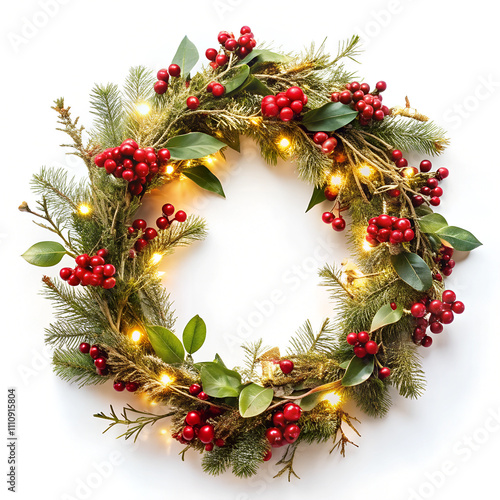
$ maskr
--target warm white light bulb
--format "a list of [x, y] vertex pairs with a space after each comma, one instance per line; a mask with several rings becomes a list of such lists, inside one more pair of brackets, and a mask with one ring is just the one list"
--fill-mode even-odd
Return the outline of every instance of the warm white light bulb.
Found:
[[135, 108], [138, 114], [144, 116], [148, 114], [151, 110], [151, 108], [149, 104], [147, 103], [140, 103], [136, 104]]
[[139, 341], [142, 335], [142, 333], [138, 330], [134, 330], [131, 335], [132, 341], [137, 342]]

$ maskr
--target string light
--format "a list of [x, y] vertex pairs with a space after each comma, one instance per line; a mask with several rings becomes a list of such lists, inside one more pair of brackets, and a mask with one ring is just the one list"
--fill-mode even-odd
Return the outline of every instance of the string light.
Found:
[[167, 430], [165, 429], [161, 429], [160, 433], [163, 435], [166, 435], [167, 434]]
[[358, 173], [365, 177], [370, 177], [373, 173], [374, 172], [373, 168], [368, 165], [363, 165], [358, 169]]
[[78, 207], [78, 212], [82, 215], [86, 215], [90, 214], [91, 210], [91, 209], [88, 205], [84, 204], [80, 204]]
[[286, 149], [289, 147], [291, 143], [289, 139], [285, 137], [284, 137], [279, 140], [278, 144], [281, 149]]
[[170, 164], [166, 166], [166, 174], [171, 175], [175, 170], [174, 166]]
[[142, 335], [142, 332], [138, 330], [134, 330], [131, 334], [131, 338], [133, 342], [138, 342], [140, 339]]
[[418, 173], [417, 169], [414, 167], [408, 167], [403, 170], [403, 176], [407, 178], [411, 178], [412, 177]]
[[137, 103], [135, 106], [135, 109], [138, 114], [144, 116], [150, 113], [151, 109], [151, 107], [148, 103], [142, 102], [141, 103]]
[[171, 384], [174, 380], [174, 379], [167, 374], [165, 372], [160, 378], [160, 382], [165, 386], [167, 386]]
[[369, 241], [364, 241], [362, 247], [364, 251], [371, 251], [374, 247], [367, 242]]
[[162, 259], [163, 257], [163, 255], [159, 253], [154, 253], [151, 258], [150, 261], [151, 264], [154, 265], [158, 264]]
[[150, 401], [150, 406], [156, 406], [157, 404], [157, 402], [155, 401]]
[[165, 272], [163, 271], [158, 271], [155, 273], [157, 278], [161, 279], [165, 274]]
[[250, 118], [249, 120], [252, 125], [257, 126], [261, 124], [262, 120], [262, 118], [256, 117], [254, 118]]
[[338, 406], [341, 402], [342, 398], [341, 397], [337, 392], [333, 391], [332, 391], [328, 393], [322, 398], [323, 401], [327, 401], [330, 405], [334, 407]]
[[330, 179], [330, 185], [338, 187], [339, 186], [342, 184], [342, 177], [339, 175], [332, 175]]
[[204, 160], [204, 162], [209, 164], [210, 165], [214, 163], [215, 159], [211, 156], [207, 156]]

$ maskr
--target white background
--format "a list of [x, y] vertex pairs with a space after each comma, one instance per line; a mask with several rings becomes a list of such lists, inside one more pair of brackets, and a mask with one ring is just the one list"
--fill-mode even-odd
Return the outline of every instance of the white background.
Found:
[[[47, 0], [44, 14], [43, 1], [25, 0], [2, 4], [1, 154], [3, 186], [0, 224], [2, 260], [2, 379], [5, 386], [18, 388], [18, 498], [68, 499], [81, 498], [210, 498], [238, 500], [289, 498], [367, 498], [387, 500], [481, 498], [496, 487], [500, 422], [498, 388], [498, 216], [498, 128], [500, 73], [498, 62], [497, 20], [488, 1], [477, 1], [464, 8], [452, 1], [275, 2], [231, 0], [186, 2]], [[91, 124], [87, 98], [94, 82], [122, 81], [130, 66], [143, 64], [156, 70], [168, 65], [180, 40], [186, 33], [202, 52], [215, 44], [219, 29], [238, 30], [244, 23], [251, 26], [257, 38], [293, 51], [328, 37], [326, 48], [335, 53], [337, 42], [356, 32], [365, 36], [365, 51], [356, 70], [372, 85], [380, 79], [388, 81], [387, 103], [402, 106], [406, 94], [414, 106], [449, 130], [452, 146], [434, 164], [450, 168], [440, 212], [452, 223], [472, 230], [485, 245], [470, 255], [462, 255], [448, 284], [466, 304], [466, 311], [423, 353], [429, 388], [418, 402], [395, 397], [393, 409], [385, 419], [370, 419], [349, 405], [349, 410], [361, 418], [359, 448], [350, 447], [345, 459], [329, 453], [328, 445], [302, 446], [295, 466], [302, 480], [271, 479], [277, 470], [272, 459], [255, 478], [240, 481], [229, 474], [214, 479], [201, 472], [198, 455], [188, 454], [184, 464], [177, 455], [181, 448], [154, 429], [134, 446], [101, 433], [105, 426], [91, 414], [130, 403], [147, 407], [133, 395], [115, 393], [110, 385], [80, 390], [57, 379], [51, 371], [43, 341], [44, 327], [53, 319], [49, 304], [38, 294], [43, 270], [29, 266], [18, 256], [32, 244], [51, 236], [31, 223], [29, 216], [16, 210], [22, 200], [35, 204], [28, 182], [41, 165], [66, 166], [71, 174], [83, 175], [82, 167], [57, 146], [67, 139], [54, 129], [56, 116], [49, 106], [61, 95], [87, 126]], [[304, 216], [311, 189], [297, 180], [290, 162], [267, 168], [252, 142], [244, 142], [241, 156], [230, 152], [228, 164], [218, 161], [214, 168], [223, 181], [228, 200], [217, 199], [184, 181], [149, 198], [143, 214], [154, 220], [164, 202], [207, 217], [210, 233], [206, 241], [182, 251], [162, 264], [165, 285], [172, 291], [180, 326], [198, 312], [208, 323], [209, 339], [198, 359], [210, 358], [216, 350], [232, 365], [241, 361], [240, 343], [260, 337], [284, 349], [291, 333], [309, 317], [316, 326], [332, 312], [325, 289], [319, 287], [315, 269], [325, 262], [339, 262], [347, 256], [343, 234], [335, 233], [320, 221], [321, 206]], [[268, 305], [274, 289], [285, 297], [280, 305]], [[0, 461], [6, 463], [5, 446]]]

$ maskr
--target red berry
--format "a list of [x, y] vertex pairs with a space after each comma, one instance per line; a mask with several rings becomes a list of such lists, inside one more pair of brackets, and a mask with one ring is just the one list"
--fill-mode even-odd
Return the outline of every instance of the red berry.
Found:
[[198, 437], [200, 441], [204, 444], [207, 444], [213, 441], [214, 437], [214, 428], [212, 425], [208, 424], [202, 427], [201, 427], [198, 433]]
[[67, 281], [70, 277], [72, 275], [73, 271], [71, 268], [65, 267], [67, 268], [62, 268], [59, 273], [60, 277], [65, 281]]
[[215, 60], [217, 56], [217, 50], [213, 48], [208, 48], [205, 53], [206, 56], [208, 60], [212, 61], [216, 61]]
[[171, 64], [168, 69], [170, 76], [175, 77], [179, 77], [181, 73], [181, 69], [179, 65], [175, 64]]
[[228, 38], [224, 44], [225, 49], [229, 51], [234, 51], [238, 46], [238, 42], [233, 38]]
[[370, 340], [369, 334], [365, 331], [362, 331], [357, 334], [358, 341], [364, 344]]
[[439, 186], [433, 189], [432, 190], [430, 194], [434, 197], [441, 197], [443, 194], [443, 190], [443, 189]]
[[385, 116], [384, 111], [380, 110], [376, 110], [373, 115], [374, 120], [378, 121], [382, 121], [383, 120]]
[[175, 210], [174, 206], [171, 204], [167, 203], [162, 206], [162, 211], [165, 216], [170, 216], [174, 214]]
[[414, 195], [412, 198], [412, 202], [413, 206], [417, 207], [422, 205], [424, 202], [424, 200], [422, 196], [418, 195]]
[[103, 370], [106, 368], [106, 363], [107, 365], [106, 359], [102, 357], [99, 357], [94, 360], [94, 364], [98, 369]]
[[[160, 80], [154, 84], [154, 91], [158, 94], [163, 94], [167, 91], [168, 87], [168, 83], [164, 81]], [[129, 151], [129, 148], [127, 148], [126, 151]], [[119, 149], [122, 150], [122, 148]]]
[[266, 453], [263, 458], [263, 461], [269, 461], [272, 457], [272, 452], [271, 450], [267, 450]]
[[360, 90], [364, 92], [366, 94], [370, 91], [370, 87], [369, 84], [365, 83], [361, 83], [360, 88]]
[[138, 230], [145, 230], [147, 226], [147, 222], [143, 219], [137, 219], [133, 221], [132, 226], [134, 228]]
[[422, 160], [420, 164], [420, 171], [423, 172], [428, 172], [430, 171], [432, 167], [432, 163], [428, 160]]
[[442, 301], [445, 303], [451, 304], [456, 301], [456, 293], [451, 290], [445, 290], [442, 294]]
[[156, 220], [156, 224], [159, 229], [162, 230], [166, 229], [170, 224], [167, 218], [165, 217], [160, 217]]
[[187, 218], [187, 214], [183, 211], [179, 210], [175, 215], [175, 220], [179, 222], [184, 222]]
[[437, 334], [441, 333], [443, 330], [443, 325], [437, 321], [430, 323], [430, 329], [432, 333]]
[[185, 420], [186, 424], [193, 426], [199, 425], [201, 423], [201, 419], [200, 414], [198, 411], [192, 411], [187, 413]]
[[382, 92], [386, 90], [387, 86], [386, 82], [384, 81], [380, 81], [376, 83], [376, 89], [380, 92]]
[[328, 154], [332, 152], [335, 148], [336, 147], [338, 142], [336, 138], [332, 137], [330, 137], [323, 142], [322, 147], [322, 151], [323, 153]]
[[288, 107], [283, 107], [280, 112], [279, 115], [280, 119], [285, 122], [291, 121], [293, 119], [294, 115], [294, 113], [292, 109]]
[[217, 447], [221, 447], [225, 446], [225, 442], [224, 440], [219, 438], [220, 439], [216, 439], [214, 442]]
[[281, 430], [277, 428], [273, 427], [270, 428], [266, 430], [266, 438], [272, 446], [278, 446], [281, 444], [283, 437]]
[[333, 201], [337, 198], [338, 194], [338, 191], [333, 187], [329, 186], [325, 189], [324, 194], [327, 200], [332, 201]]
[[355, 355], [359, 358], [364, 358], [366, 355], [367, 354], [365, 348], [360, 346], [355, 346], [353, 350]]
[[404, 168], [408, 166], [408, 163], [406, 159], [404, 158], [402, 158], [396, 161], [396, 167], [400, 168]]
[[135, 166], [135, 172], [137, 176], [141, 178], [146, 177], [149, 173], [149, 168], [147, 164], [143, 162], [139, 163]]
[[[334, 220], [334, 217], [332, 213], [330, 212], [324, 212], [322, 216], [322, 219], [324, 223], [329, 224]], [[71, 274], [71, 269], [67, 268], [70, 272]]]
[[213, 443], [209, 443], [205, 445], [205, 451], [212, 451], [214, 446], [214, 444]]
[[90, 347], [89, 352], [91, 358], [95, 360], [96, 359], [101, 355], [101, 353], [99, 349], [96, 345], [94, 345]]
[[115, 278], [111, 277], [109, 277], [102, 282], [102, 288], [106, 289], [110, 289], [116, 286], [116, 282]]
[[84, 254], [77, 256], [75, 259], [75, 263], [79, 266], [83, 267], [83, 268], [87, 267], [90, 263], [90, 258], [88, 254]]
[[120, 381], [118, 381], [113, 384], [114, 391], [115, 390], [119, 392], [120, 392], [124, 391], [126, 386], [124, 382]]
[[432, 345], [433, 339], [429, 336], [426, 335], [423, 339], [421, 343], [422, 346], [425, 347], [429, 347]]
[[424, 317], [427, 311], [425, 305], [419, 302], [418, 303], [414, 303], [411, 308], [411, 313], [413, 317], [418, 318]]
[[393, 150], [391, 156], [392, 156], [392, 160], [395, 162], [403, 158], [403, 153], [399, 150]]
[[104, 276], [109, 277], [113, 276], [116, 272], [116, 269], [114, 265], [110, 264], [106, 264], [103, 268], [103, 272]]
[[296, 86], [293, 86], [288, 89], [285, 94], [287, 98], [291, 101], [293, 101], [297, 100], [302, 101], [304, 94], [301, 88]]
[[439, 197], [435, 196], [434, 196], [430, 198], [429, 203], [433, 206], [439, 206], [441, 201]]
[[390, 306], [392, 310], [396, 310], [397, 308], [397, 304], [395, 302], [391, 302], [390, 305]]
[[188, 96], [186, 103], [188, 108], [192, 110], [196, 110], [199, 106], [200, 103], [198, 98], [194, 96], [190, 96], [189, 98]]
[[298, 114], [302, 112], [303, 108], [303, 104], [302, 101], [296, 100], [291, 102], [290, 107], [294, 112], [294, 113]]
[[219, 54], [218, 56], [217, 54], [215, 61], [219, 66], [224, 66], [226, 63], [227, 65], [228, 60], [227, 56], [224, 54]]
[[443, 310], [443, 303], [439, 300], [432, 300], [428, 306], [428, 311], [435, 315], [439, 315]]
[[215, 83], [212, 88], [212, 93], [215, 97], [219, 97], [223, 95], [225, 92], [225, 87], [222, 85], [218, 83]]
[[328, 138], [328, 134], [324, 132], [316, 132], [313, 137], [313, 139], [314, 143], [319, 144], [321, 144], [325, 142]]
[[79, 349], [81, 353], [88, 354], [90, 351], [91, 347], [89, 343], [84, 342], [80, 344]]
[[340, 93], [339, 101], [343, 104], [350, 104], [352, 99], [352, 96], [350, 91], [344, 91]]
[[274, 414], [272, 419], [274, 426], [279, 428], [283, 428], [285, 427], [287, 423], [284, 415], [283, 412], [278, 412]]
[[331, 101], [335, 102], [339, 102], [340, 100], [340, 93], [338, 92], [333, 92], [331, 95]]
[[209, 395], [202, 391], [200, 391], [197, 396], [198, 398], [199, 399], [205, 401], [209, 399]]
[[449, 175], [449, 171], [447, 168], [443, 167], [442, 167], [437, 170], [437, 178], [440, 180], [447, 178]]
[[80, 279], [75, 275], [73, 274], [68, 278], [67, 283], [71, 286], [78, 286], [80, 283]]
[[300, 429], [298, 425], [294, 424], [289, 424], [285, 429], [283, 433], [283, 436], [288, 443], [294, 443], [298, 438], [300, 434]]
[[338, 218], [334, 218], [332, 222], [332, 226], [334, 230], [339, 232], [344, 230], [346, 226], [346, 224], [345, 220], [341, 217], [336, 217]]
[[293, 403], [288, 403], [290, 404], [285, 405], [283, 412], [284, 415], [286, 420], [290, 422], [295, 422], [299, 420], [301, 415], [302, 409], [297, 405]]
[[463, 302], [459, 301], [455, 301], [452, 306], [452, 311], [457, 314], [461, 314], [464, 312], [465, 308], [465, 306]]
[[366, 343], [364, 347], [365, 347], [367, 353], [373, 355], [377, 353], [378, 351], [378, 346], [376, 342], [371, 340], [367, 342]]
[[139, 388], [139, 384], [136, 382], [127, 382], [125, 387], [128, 392], [135, 392]]
[[378, 375], [379, 379], [383, 380], [384, 379], [390, 376], [390, 370], [388, 367], [384, 367], [379, 370]]
[[380, 227], [385, 228], [390, 228], [392, 225], [392, 220], [390, 216], [384, 214], [377, 216], [377, 220], [376, 224]]
[[188, 425], [189, 426], [185, 426], [182, 431], [182, 438], [187, 441], [190, 441], [194, 439], [195, 435], [195, 431], [193, 427]]
[[408, 229], [404, 231], [404, 241], [408, 242], [412, 240], [415, 236], [415, 234], [413, 230], [412, 229]]
[[355, 345], [358, 341], [358, 334], [356, 333], [349, 333], [346, 338], [347, 343], [351, 345]]
[[199, 394], [201, 390], [201, 386], [200, 385], [195, 383], [196, 384], [192, 384], [189, 388], [189, 392], [191, 395], [195, 395], [195, 396]]
[[281, 370], [284, 374], [288, 374], [292, 371], [294, 367], [294, 363], [290, 360], [281, 360], [279, 364]]
[[154, 228], [147, 228], [144, 233], [144, 238], [149, 241], [152, 240], [157, 237], [158, 233], [157, 232]]

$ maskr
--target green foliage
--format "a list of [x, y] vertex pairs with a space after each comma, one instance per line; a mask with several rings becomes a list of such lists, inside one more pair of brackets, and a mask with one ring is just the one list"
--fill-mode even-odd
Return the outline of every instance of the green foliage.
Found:
[[260, 380], [256, 370], [260, 356], [269, 348], [263, 345], [262, 339], [258, 339], [260, 340], [254, 342], [242, 345], [245, 357], [244, 359], [245, 363], [244, 367], [238, 370], [241, 374], [244, 381]]
[[360, 358], [356, 356], [353, 356], [342, 379], [342, 385], [345, 387], [351, 387], [364, 383], [372, 375], [374, 368], [374, 360], [373, 356], [368, 356], [365, 358]]
[[265, 388], [257, 384], [251, 383], [243, 388], [239, 396], [239, 410], [242, 417], [247, 418], [253, 417], [264, 412], [270, 405], [274, 395], [273, 389], [269, 388]]
[[238, 372], [228, 369], [216, 362], [204, 363], [200, 373], [204, 392], [210, 396], [218, 398], [237, 397], [241, 390], [241, 376]]
[[86, 385], [95, 385], [104, 383], [109, 378], [97, 374], [92, 358], [89, 356], [73, 349], [69, 350], [58, 349], [54, 353], [52, 361], [55, 373], [63, 380], [74, 383], [77, 383], [80, 388]]
[[147, 325], [146, 330], [149, 340], [157, 356], [162, 359], [165, 363], [174, 364], [182, 363], [184, 361], [185, 353], [184, 348], [180, 340], [169, 330], [161, 326]]
[[329, 319], [326, 319], [323, 323], [319, 331], [315, 333], [309, 320], [296, 332], [295, 336], [290, 341], [294, 353], [301, 354], [306, 354], [316, 352], [326, 354], [330, 354], [335, 346], [333, 332], [334, 331]]
[[200, 349], [204, 343], [206, 338], [206, 325], [202, 318], [198, 314], [190, 320], [184, 329], [183, 334], [183, 343], [187, 353], [192, 354]]
[[95, 115], [94, 126], [97, 132], [103, 148], [111, 147], [119, 145], [122, 141], [123, 137], [123, 104], [122, 97], [117, 85], [113, 84], [96, 85], [91, 92], [90, 101], [91, 113]]
[[58, 264], [66, 253], [65, 248], [60, 243], [51, 241], [42, 241], [44, 242], [39, 242], [31, 246], [22, 256], [28, 263], [42, 267], [50, 267]]
[[192, 167], [183, 169], [183, 174], [194, 182], [202, 188], [220, 195], [225, 198], [225, 194], [221, 183], [217, 177], [204, 165], [199, 165]]

